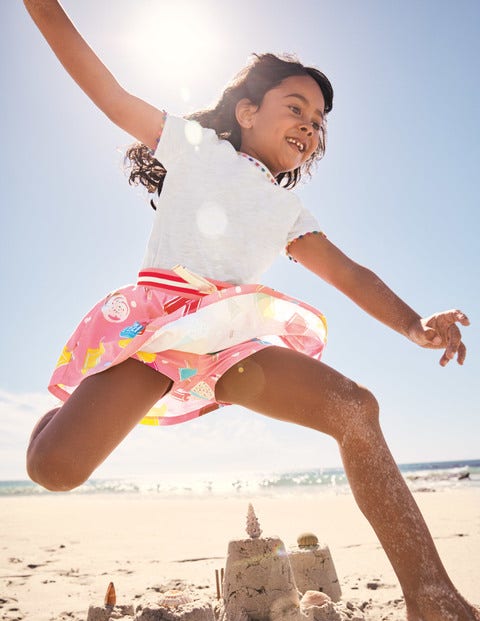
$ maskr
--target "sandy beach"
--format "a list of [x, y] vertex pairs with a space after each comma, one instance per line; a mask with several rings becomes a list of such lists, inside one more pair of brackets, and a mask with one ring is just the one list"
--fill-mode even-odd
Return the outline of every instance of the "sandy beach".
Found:
[[[215, 570], [223, 568], [229, 540], [245, 538], [245, 522], [248, 503], [252, 501], [265, 536], [279, 536], [287, 547], [294, 545], [300, 532], [311, 531], [330, 548], [342, 589], [342, 599], [363, 607], [366, 620], [405, 620], [401, 593], [394, 574], [372, 530], [357, 508], [351, 494], [292, 494], [282, 496], [187, 498], [163, 498], [152, 495], [86, 495], [76, 494], [6, 497], [0, 498], [0, 530], [2, 537], [0, 563], [0, 619], [38, 621], [85, 621], [89, 604], [102, 605], [108, 582], [115, 582], [118, 604], [136, 604], [147, 598], [153, 601], [158, 589], [179, 580], [216, 598]], [[447, 569], [458, 588], [473, 602], [480, 603], [478, 564], [480, 556], [480, 488], [414, 494], [426, 518]]]

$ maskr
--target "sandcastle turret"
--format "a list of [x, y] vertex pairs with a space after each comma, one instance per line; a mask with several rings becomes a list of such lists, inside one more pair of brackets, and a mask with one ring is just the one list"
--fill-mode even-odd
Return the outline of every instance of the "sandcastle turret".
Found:
[[289, 558], [298, 590], [303, 594], [311, 590], [322, 592], [328, 595], [333, 602], [340, 600], [341, 590], [340, 585], [330, 551], [327, 545], [324, 544], [320, 545], [316, 535], [312, 533], [302, 533], [297, 539], [298, 546], [290, 549], [289, 554]]
[[260, 527], [259, 522], [254, 511], [253, 505], [250, 503], [248, 507], [247, 518], [247, 522], [246, 531], [251, 539], [255, 539], [259, 538], [262, 533], [262, 531]]

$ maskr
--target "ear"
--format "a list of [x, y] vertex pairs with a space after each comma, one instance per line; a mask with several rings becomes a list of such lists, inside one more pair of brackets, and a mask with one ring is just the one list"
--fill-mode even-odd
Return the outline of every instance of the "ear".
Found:
[[242, 129], [249, 129], [252, 127], [255, 113], [258, 109], [258, 106], [253, 104], [248, 98], [243, 98], [237, 102], [235, 109], [235, 113], [236, 119], [238, 123]]

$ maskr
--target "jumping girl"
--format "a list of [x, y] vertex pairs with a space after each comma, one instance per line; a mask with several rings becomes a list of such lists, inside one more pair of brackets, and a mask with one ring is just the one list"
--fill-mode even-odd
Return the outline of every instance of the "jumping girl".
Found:
[[128, 151], [132, 181], [141, 183], [154, 193], [154, 224], [137, 284], [112, 292], [86, 315], [62, 352], [49, 389], [65, 403], [42, 418], [33, 431], [26, 459], [30, 478], [51, 490], [69, 490], [83, 483], [139, 421], [162, 425], [182, 422], [227, 404], [238, 404], [268, 416], [325, 432], [337, 440], [348, 479], [357, 503], [373, 527], [402, 585], [409, 621], [480, 621], [480, 613], [458, 593], [445, 571], [425, 523], [387, 447], [380, 428], [377, 400], [368, 390], [319, 361], [326, 337], [325, 319], [317, 310], [256, 283], [281, 250], [348, 296], [365, 311], [420, 346], [445, 350], [439, 363], [444, 366], [455, 357], [463, 365], [466, 353], [457, 323], [468, 326], [468, 318], [457, 309], [422, 318], [389, 289], [374, 273], [351, 260], [329, 241], [291, 190], [325, 149], [325, 118], [332, 108], [333, 91], [330, 82], [319, 70], [270, 54], [260, 55], [236, 76], [214, 108], [195, 113], [188, 119], [173, 117], [124, 91], [82, 38], [56, 0], [25, 0], [28, 11], [62, 64], [93, 102], [115, 123], [141, 142]]

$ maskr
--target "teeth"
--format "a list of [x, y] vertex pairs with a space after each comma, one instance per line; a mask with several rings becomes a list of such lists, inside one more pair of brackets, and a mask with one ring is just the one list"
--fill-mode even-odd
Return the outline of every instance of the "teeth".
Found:
[[304, 148], [304, 145], [296, 139], [290, 138], [285, 139], [290, 143], [296, 145], [299, 150], [299, 151], [303, 152]]

